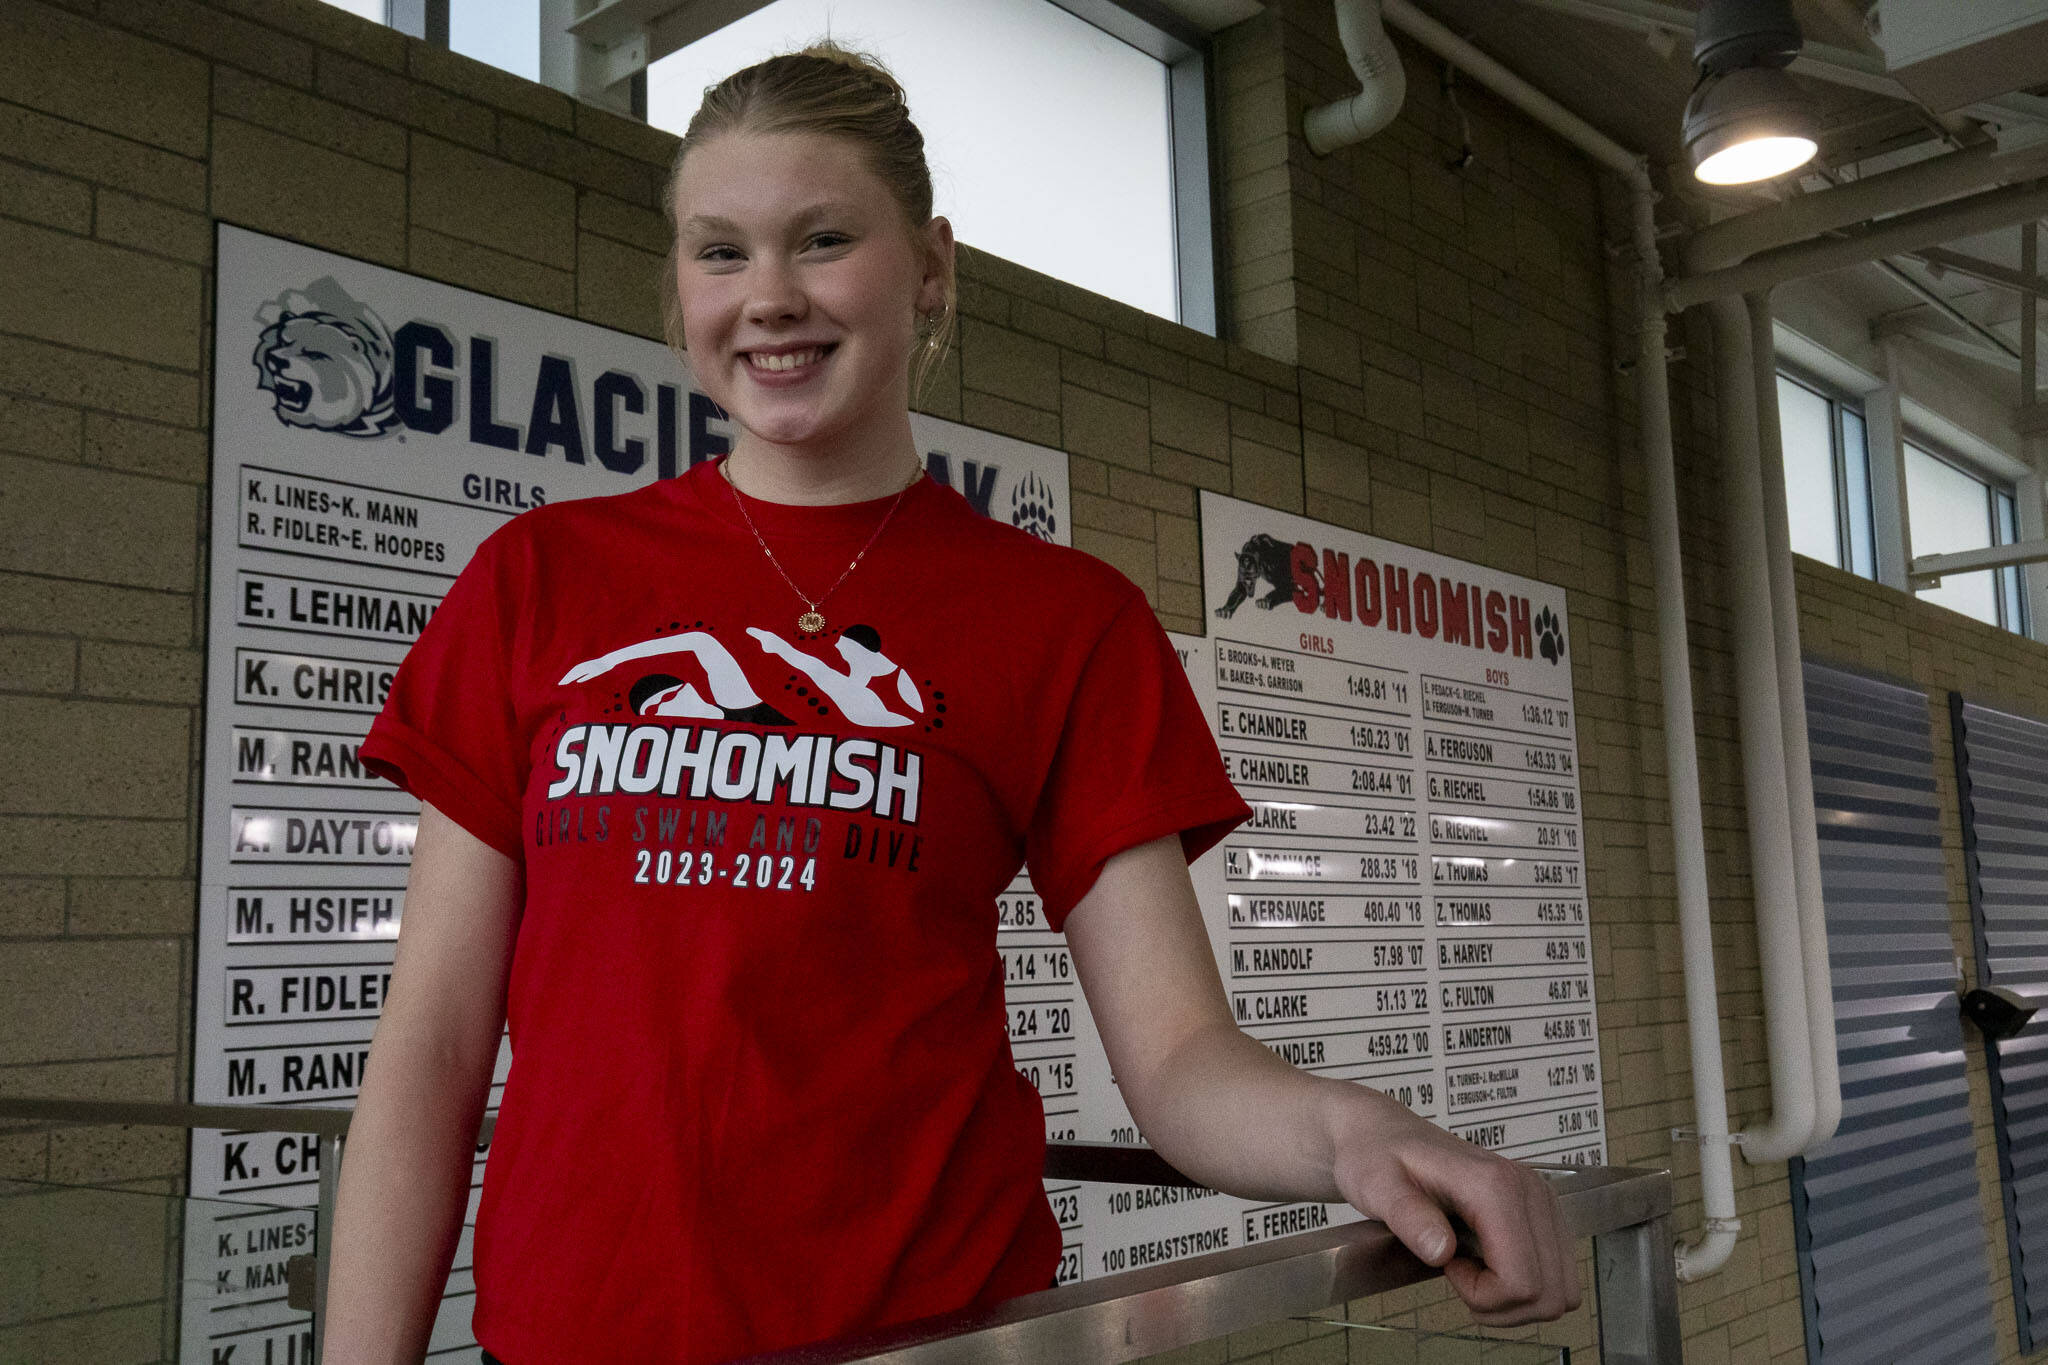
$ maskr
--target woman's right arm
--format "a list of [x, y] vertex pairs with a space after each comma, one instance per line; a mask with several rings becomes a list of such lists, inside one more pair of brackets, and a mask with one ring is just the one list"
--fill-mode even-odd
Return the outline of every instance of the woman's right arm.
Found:
[[508, 980], [522, 904], [519, 866], [434, 808], [423, 804], [392, 974], [345, 1149], [333, 1238], [323, 1359], [329, 1365], [391, 1365], [422, 1360], [467, 1210], [475, 1143], [503, 1030]]

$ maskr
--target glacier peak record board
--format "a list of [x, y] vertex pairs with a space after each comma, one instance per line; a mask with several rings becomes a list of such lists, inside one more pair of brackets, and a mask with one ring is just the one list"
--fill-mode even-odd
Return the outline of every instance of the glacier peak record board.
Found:
[[[225, 224], [217, 235], [210, 589], [192, 1100], [204, 1103], [347, 1105], [359, 1088], [401, 921], [418, 803], [362, 769], [356, 751], [407, 650], [479, 543], [516, 514], [547, 501], [625, 492], [727, 450], [734, 430], [664, 344]], [[256, 1213], [216, 1202], [187, 1218], [183, 1360], [209, 1362], [231, 1344], [238, 1359], [287, 1359], [303, 1348], [304, 1318], [284, 1309], [282, 1263], [308, 1236], [303, 1212]], [[1065, 455], [990, 432], [913, 414], [913, 436], [932, 476], [961, 492], [978, 511], [1062, 544], [1071, 536]], [[317, 1197], [318, 1147], [289, 1134], [196, 1132], [189, 1174], [194, 1198], [305, 1206]], [[436, 1352], [472, 1350], [468, 1333], [469, 1230], [465, 1229], [433, 1342]], [[495, 1105], [510, 1058], [502, 1045], [490, 1097]]]

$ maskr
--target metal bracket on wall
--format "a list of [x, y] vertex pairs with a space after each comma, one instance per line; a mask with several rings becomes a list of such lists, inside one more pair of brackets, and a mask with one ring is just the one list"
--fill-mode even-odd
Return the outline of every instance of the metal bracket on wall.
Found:
[[649, 66], [652, 45], [649, 31], [655, 22], [677, 7], [674, 0], [608, 0], [564, 26], [577, 43], [576, 88], [572, 93], [578, 98], [602, 102], [607, 94]]
[[[1677, 1126], [1670, 1130], [1671, 1140], [1675, 1143], [1704, 1143], [1712, 1140], [1702, 1137], [1696, 1128], [1689, 1126]], [[1721, 1140], [1732, 1146], [1743, 1146], [1746, 1139], [1742, 1132], [1733, 1132], [1722, 1136]]]
[[1945, 574], [1959, 574], [2048, 561], [2048, 539], [2033, 539], [2003, 545], [1950, 553], [1919, 556], [1912, 559], [1908, 567], [1908, 583], [1914, 589], [1939, 587]]
[[[1687, 358], [1687, 350], [1683, 344], [1665, 347], [1664, 356], [1667, 365], [1681, 362]], [[1631, 354], [1616, 358], [1615, 368], [1618, 373], [1627, 374], [1633, 372], [1637, 364], [1637, 358]]]

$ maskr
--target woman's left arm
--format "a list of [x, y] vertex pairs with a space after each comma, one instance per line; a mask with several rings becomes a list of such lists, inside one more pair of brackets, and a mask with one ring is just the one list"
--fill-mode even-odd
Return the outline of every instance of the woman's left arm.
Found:
[[[1299, 1071], [1235, 1027], [1177, 839], [1170, 835], [1115, 855], [1065, 921], [1065, 933], [1119, 1088], [1146, 1140], [1180, 1171], [1213, 1188], [1252, 1198], [1347, 1202], [1385, 1223], [1418, 1258], [1443, 1270], [1477, 1321], [1493, 1327], [1548, 1320], [1580, 1305], [1577, 1259], [1553, 1196], [1539, 1174], [1454, 1137], [1377, 1090]], [[1447, 1213], [1456, 1214], [1475, 1230], [1482, 1260], [1458, 1255]]]

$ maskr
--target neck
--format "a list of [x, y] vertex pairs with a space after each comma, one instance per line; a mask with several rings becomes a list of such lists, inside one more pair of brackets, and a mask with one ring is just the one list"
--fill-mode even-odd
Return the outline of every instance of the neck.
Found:
[[727, 462], [726, 473], [747, 496], [768, 502], [818, 506], [867, 501], [890, 496], [906, 487], [922, 467], [910, 429], [907, 411], [903, 413], [884, 431], [856, 443], [837, 443], [829, 453], [801, 446], [778, 445], [742, 429]]

